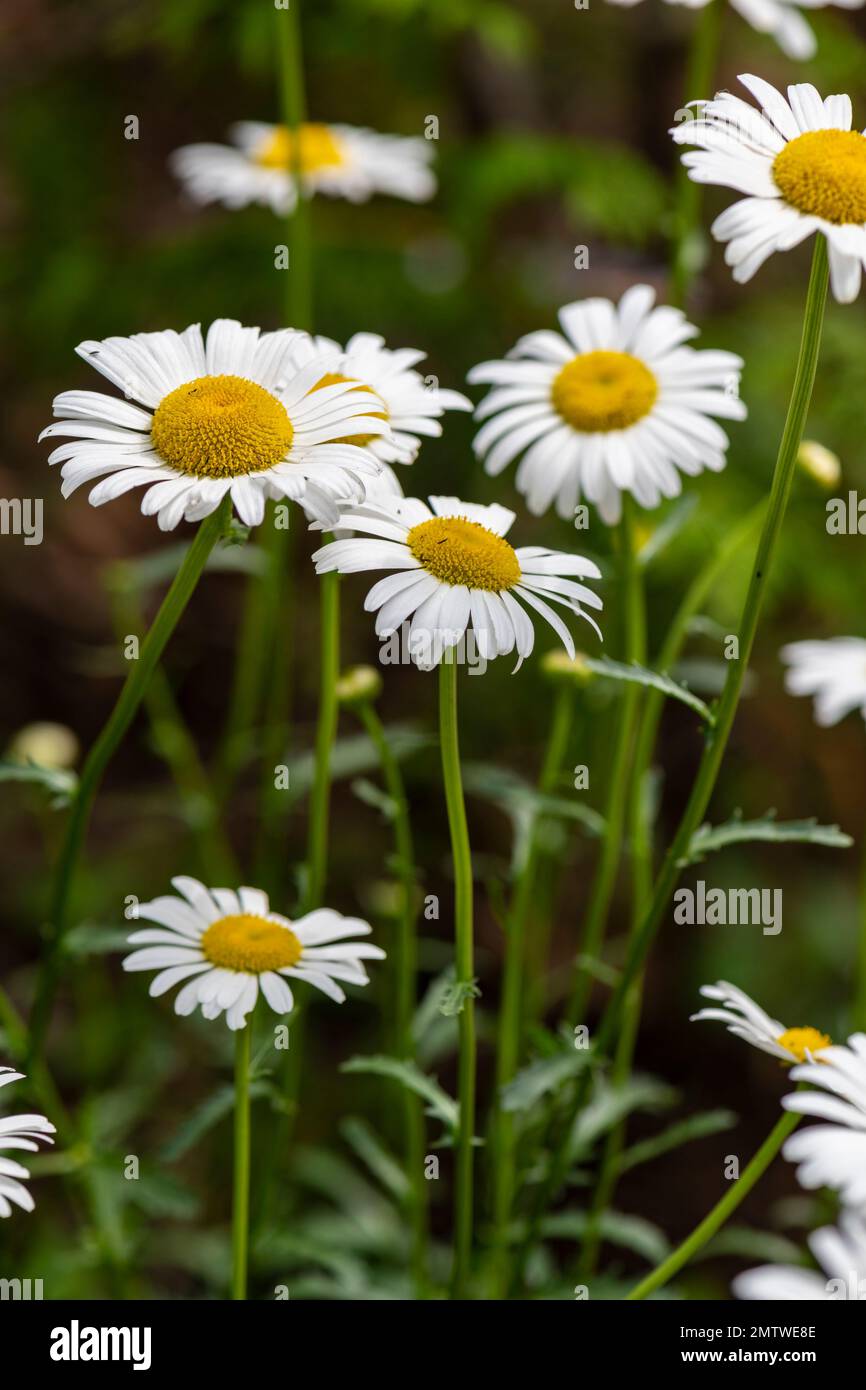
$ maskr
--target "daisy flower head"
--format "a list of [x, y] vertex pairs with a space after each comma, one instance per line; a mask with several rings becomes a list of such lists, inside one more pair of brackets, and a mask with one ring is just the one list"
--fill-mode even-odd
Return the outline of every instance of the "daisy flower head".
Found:
[[365, 986], [369, 981], [363, 961], [385, 958], [382, 948], [355, 938], [370, 935], [370, 925], [322, 907], [294, 921], [272, 912], [267, 895], [257, 888], [209, 889], [192, 877], [178, 876], [171, 881], [179, 896], [165, 895], [137, 907], [139, 917], [156, 925], [132, 933], [128, 943], [138, 948], [122, 962], [125, 971], [158, 970], [148, 988], [154, 998], [185, 981], [175, 1000], [175, 1012], [185, 1017], [200, 1006], [204, 1018], [213, 1019], [224, 1013], [231, 1031], [243, 1028], [261, 993], [275, 1014], [286, 1015], [293, 1009], [293, 995], [288, 980], [304, 981], [339, 1003], [346, 997], [338, 982]]
[[745, 993], [726, 981], [720, 981], [715, 984], [702, 986], [700, 992], [702, 996], [719, 1003], [722, 1007], [703, 1008], [690, 1017], [690, 1021], [712, 1020], [726, 1024], [728, 1031], [756, 1048], [777, 1058], [788, 1065], [800, 1062], [817, 1054], [823, 1054], [830, 1046], [830, 1038], [811, 1027], [786, 1028], [781, 1022], [770, 1017]]
[[600, 636], [599, 628], [584, 608], [601, 609], [601, 599], [580, 580], [601, 577], [597, 566], [585, 558], [534, 546], [514, 549], [505, 538], [516, 516], [503, 506], [466, 503], [453, 496], [433, 496], [428, 503], [415, 498], [374, 502], [343, 511], [340, 525], [356, 533], [350, 538], [331, 541], [312, 555], [318, 574], [335, 570], [343, 574], [372, 570], [394, 570], [375, 584], [366, 597], [365, 610], [377, 613], [375, 628], [380, 639], [392, 636], [411, 618], [408, 642], [411, 659], [424, 670], [438, 665], [445, 652], [465, 639], [470, 628], [483, 661], [516, 651], [518, 668], [534, 647], [534, 627], [527, 608], [546, 618], [572, 657], [576, 653], [570, 632], [550, 603], [558, 604], [589, 622]]
[[63, 391], [52, 403], [56, 420], [39, 438], [67, 437], [49, 456], [49, 463], [61, 463], [63, 496], [99, 478], [88, 499], [98, 506], [136, 487], [146, 488], [141, 507], [143, 514], [156, 516], [161, 530], [173, 530], [181, 520], [199, 521], [214, 511], [227, 494], [245, 525], [261, 523], [267, 498], [295, 500], [327, 524], [337, 519], [337, 501], [359, 501], [364, 497], [365, 480], [375, 477], [380, 468], [370, 450], [345, 441], [354, 434], [375, 437], [389, 431], [377, 398], [346, 381], [320, 386], [318, 365], [294, 366], [294, 353], [306, 335], [290, 330], [267, 332], [222, 318], [211, 325], [205, 338], [197, 324], [180, 333], [169, 330], [81, 343], [75, 351], [125, 394], [123, 399], [87, 390]]
[[276, 214], [290, 213], [297, 203], [297, 170], [302, 197], [324, 194], [359, 203], [381, 193], [413, 202], [429, 201], [437, 189], [431, 168], [432, 144], [423, 138], [390, 135], [352, 126], [311, 123], [302, 124], [297, 133], [284, 126], [249, 121], [236, 123], [229, 131], [230, 145], [206, 143], [181, 147], [171, 156], [171, 167], [192, 198], [200, 204], [220, 203], [234, 210], [254, 203], [270, 207]]
[[851, 303], [858, 295], [866, 252], [866, 136], [852, 129], [852, 104], [848, 95], [832, 95], [823, 100], [812, 84], [789, 85], [786, 98], [767, 81], [746, 73], [739, 80], [759, 104], [759, 108], [730, 93], [721, 92], [712, 100], [695, 102], [696, 116], [677, 125], [670, 133], [677, 144], [698, 146], [681, 157], [692, 181], [730, 188], [745, 195], [717, 218], [710, 229], [717, 240], [726, 243], [725, 259], [738, 283], [746, 283], [774, 252], [791, 250], [815, 232], [825, 235], [828, 247], [831, 287], [837, 302]]
[[[822, 8], [832, 3], [848, 9], [860, 8], [865, 0], [730, 0], [732, 7], [759, 33], [769, 34], [788, 57], [797, 60], [804, 60], [813, 57], [817, 49], [814, 33], [800, 11], [801, 8]], [[667, 0], [667, 3], [693, 8], [704, 8], [711, 0]], [[609, 0], [609, 3], [630, 7], [639, 0]]]
[[827, 640], [801, 641], [788, 644], [781, 649], [780, 656], [788, 667], [785, 678], [785, 688], [791, 695], [814, 695], [815, 721], [824, 728], [835, 724], [856, 709], [866, 720], [866, 640], [852, 637], [837, 637]]
[[[27, 1211], [34, 1210], [34, 1200], [24, 1184], [30, 1175], [28, 1170], [15, 1160], [3, 1156], [3, 1151], [38, 1151], [39, 1141], [52, 1145], [55, 1128], [44, 1116], [36, 1114], [20, 1114], [0, 1117], [0, 1217], [10, 1217], [13, 1204]], [[22, 1079], [23, 1075], [6, 1066], [0, 1066], [0, 1088]]]
[[784, 1143], [783, 1156], [798, 1166], [797, 1177], [802, 1186], [811, 1189], [826, 1186], [837, 1191], [845, 1204], [854, 1207], [866, 1207], [866, 1033], [851, 1035], [846, 1045], [832, 1046], [821, 1052], [820, 1064], [810, 1061], [791, 1070], [791, 1079], [820, 1088], [816, 1091], [798, 1091], [783, 1098], [782, 1105], [790, 1111], [830, 1122], [798, 1130]]
[[768, 1265], [745, 1272], [733, 1281], [732, 1290], [737, 1298], [744, 1300], [816, 1301], [850, 1299], [857, 1301], [866, 1300], [866, 1218], [849, 1211], [843, 1211], [838, 1227], [825, 1227], [813, 1233], [807, 1240], [813, 1256], [823, 1272], [796, 1266]]
[[621, 518], [621, 493], [630, 492], [641, 506], [651, 508], [681, 492], [681, 473], [694, 476], [706, 469], [718, 471], [725, 466], [728, 438], [713, 416], [742, 420], [747, 411], [738, 394], [742, 359], [726, 351], [696, 350], [686, 344], [698, 331], [677, 308], [655, 305], [655, 290], [644, 284], [628, 289], [617, 305], [600, 297], [576, 302], [559, 310], [561, 333], [542, 329], [522, 337], [504, 361], [485, 362], [471, 369], [467, 380], [493, 386], [475, 413], [484, 422], [473, 443], [489, 474], [497, 475], [522, 454], [515, 481], [532, 514], [541, 514], [554, 504], [560, 517], [571, 518], [582, 498], [596, 505], [604, 522], [611, 525]]

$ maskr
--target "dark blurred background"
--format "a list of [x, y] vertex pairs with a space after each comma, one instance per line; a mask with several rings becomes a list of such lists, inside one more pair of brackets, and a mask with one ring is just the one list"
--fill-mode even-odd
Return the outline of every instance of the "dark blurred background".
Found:
[[[267, 210], [196, 209], [166, 169], [171, 151], [191, 141], [221, 141], [235, 119], [278, 120], [272, 6], [264, 0], [5, 0], [0, 16], [2, 383], [5, 424], [0, 495], [45, 498], [45, 543], [0, 542], [4, 600], [0, 740], [41, 719], [67, 725], [86, 749], [107, 717], [124, 671], [105, 582], [114, 564], [178, 546], [188, 528], [163, 538], [134, 493], [96, 510], [83, 489], [64, 503], [37, 439], [58, 390], [103, 386], [72, 351], [79, 340], [233, 317], [271, 329], [282, 325], [284, 289], [272, 261], [284, 228]], [[596, 1], [584, 12], [554, 1], [319, 0], [303, 5], [304, 61], [310, 117], [420, 135], [427, 115], [438, 116], [438, 198], [420, 208], [384, 198], [359, 207], [320, 198], [313, 206], [315, 328], [342, 340], [361, 328], [424, 350], [441, 384], [459, 389], [474, 362], [502, 355], [523, 332], [553, 324], [558, 305], [589, 294], [616, 297], [635, 279], [666, 287], [674, 151], [666, 131], [683, 93], [685, 50], [696, 14], [650, 0], [628, 11]], [[766, 812], [839, 824], [858, 840], [850, 852], [779, 845], [728, 849], [691, 874], [714, 884], [784, 888], [784, 932], [771, 939], [755, 928], [664, 927], [651, 964], [637, 1064], [678, 1088], [672, 1115], [730, 1106], [738, 1125], [637, 1170], [622, 1184], [617, 1203], [680, 1237], [719, 1195], [724, 1154], [748, 1156], [775, 1120], [785, 1073], [714, 1026], [687, 1024], [701, 982], [730, 977], [788, 1025], [810, 1023], [843, 1038], [850, 1022], [866, 745], [860, 718], [818, 731], [808, 702], [784, 695], [778, 649], [786, 640], [865, 632], [861, 540], [825, 534], [826, 491], [799, 474], [745, 699], [713, 803], [712, 821]], [[207, 1087], [223, 1079], [229, 1044], [223, 1030], [178, 1019], [118, 965], [125, 896], [163, 893], [170, 875], [197, 865], [194, 831], [142, 715], [113, 764], [97, 805], [75, 903], [80, 934], [52, 1039], [51, 1059], [63, 1092], [90, 1107], [94, 1145], [160, 1153]], [[646, 572], [652, 651], [697, 565], [766, 491], [793, 371], [810, 251], [774, 257], [746, 288], [733, 285], [718, 249], [711, 246], [688, 303], [704, 345], [741, 352], [749, 422], [732, 426], [728, 470], [686, 483], [696, 509]], [[193, 1297], [217, 1286], [228, 1132], [162, 1167], [130, 1216], [108, 1182], [106, 1195], [141, 1247], [137, 1291]], [[0, 979], [21, 1011], [27, 1010], [59, 820], [41, 788], [5, 782], [0, 812], [4, 889]], [[203, 759], [212, 758], [223, 727], [245, 579], [233, 571], [206, 575], [168, 651], [166, 669]], [[347, 1157], [338, 1124], [354, 1107], [393, 1110], [397, 1094], [337, 1070], [348, 1054], [381, 1049], [378, 1015], [364, 998], [338, 1011], [317, 1007], [302, 1079], [299, 1138]], [[534, 658], [513, 679], [507, 660], [461, 685], [464, 758], [534, 778], [552, 697]], [[810, 79], [825, 93], [847, 90], [866, 124], [866, 29], [862, 15], [808, 11], [820, 48], [813, 62], [795, 66], [729, 10], [716, 87], [754, 70], [778, 85]], [[808, 435], [838, 453], [843, 471], [833, 496], [866, 483], [862, 414], [866, 378], [863, 301], [830, 310]], [[381, 714], [420, 735], [406, 765], [425, 891], [447, 898], [450, 872], [435, 746], [423, 740], [435, 715], [434, 681], [411, 669], [388, 669]], [[335, 786], [329, 903], [368, 914], [387, 938], [389, 828], [344, 775]], [[508, 474], [487, 480], [472, 458], [470, 420], [455, 414], [402, 479], [407, 492], [448, 492], [515, 506], [517, 540], [573, 547], [576, 535], [554, 518], [528, 518]], [[51, 1267], [54, 1293], [100, 1291], [93, 1249], [66, 1238], [74, 1226], [60, 1187], [44, 1177], [35, 1217], [4, 1223], [3, 1235], [35, 1272]], [[317, 615], [310, 537], [295, 528], [295, 602], [282, 634], [294, 666], [293, 757], [310, 747], [315, 714]], [[493, 797], [474, 797], [469, 812], [480, 878], [477, 911], [483, 1017], [491, 1021], [502, 938], [483, 886], [508, 874], [510, 822]], [[710, 624], [688, 644], [688, 679], [708, 698], [723, 674], [720, 635], [735, 625], [749, 563], [746, 551], [705, 605]], [[779, 1250], [816, 1216], [781, 1160], [745, 1206], [743, 1221], [770, 1233], [757, 1253]], [[676, 705], [662, 722], [660, 844], [671, 834], [701, 746], [695, 718]], [[595, 851], [578, 826], [566, 826], [553, 945], [560, 966], [575, 952]], [[572, 761], [590, 764], [592, 804], [603, 800], [605, 755], [616, 692], [598, 681], [583, 695]], [[227, 807], [227, 827], [245, 876], [254, 860], [259, 769], [254, 753]], [[363, 579], [344, 583], [344, 663], [376, 660]], [[746, 1235], [682, 1280], [695, 1294], [720, 1297], [751, 1248]], [[305, 840], [305, 805], [300, 797], [283, 814], [282, 892], [290, 905]], [[425, 981], [448, 961], [449, 912], [423, 925]], [[610, 540], [597, 519], [576, 541], [608, 567]], [[605, 584], [607, 652], [618, 648], [617, 594]], [[627, 912], [618, 901], [608, 951], [615, 962]], [[446, 1038], [428, 1065], [452, 1085]], [[135, 600], [150, 614], [162, 588], [143, 582]], [[708, 191], [704, 226], [733, 195]], [[634, 1253], [614, 1250], [613, 1268], [638, 1269]], [[573, 247], [589, 245], [590, 269], [574, 270]], [[123, 138], [127, 115], [139, 116], [140, 139]], [[631, 1133], [653, 1133], [659, 1120], [642, 1116]], [[351, 714], [342, 715], [341, 738], [358, 736]]]

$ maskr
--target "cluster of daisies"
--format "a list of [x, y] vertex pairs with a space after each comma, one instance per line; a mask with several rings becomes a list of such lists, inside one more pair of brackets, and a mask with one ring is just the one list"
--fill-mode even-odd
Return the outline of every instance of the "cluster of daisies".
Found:
[[712, 1003], [692, 1016], [692, 1021], [712, 1020], [724, 1023], [730, 1033], [791, 1067], [790, 1078], [808, 1088], [783, 1096], [782, 1105], [789, 1112], [826, 1121], [797, 1131], [784, 1142], [783, 1157], [796, 1164], [799, 1183], [808, 1190], [827, 1187], [837, 1192], [844, 1207], [838, 1228], [822, 1228], [811, 1236], [808, 1244], [822, 1272], [798, 1266], [767, 1265], [737, 1276], [732, 1289], [738, 1298], [750, 1300], [866, 1300], [866, 1034], [856, 1032], [845, 1045], [834, 1045], [829, 1037], [812, 1026], [790, 1028], [767, 1014], [753, 999], [729, 982], [703, 986], [700, 993]]

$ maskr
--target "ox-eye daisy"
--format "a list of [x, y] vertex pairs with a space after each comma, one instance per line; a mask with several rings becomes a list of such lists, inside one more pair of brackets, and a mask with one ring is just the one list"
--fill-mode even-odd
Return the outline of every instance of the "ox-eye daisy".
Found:
[[[730, 0], [731, 5], [757, 32], [770, 34], [785, 54], [792, 59], [803, 60], [813, 57], [817, 49], [814, 33], [798, 8], [821, 8], [833, 3], [843, 8], [852, 9], [860, 8], [865, 0]], [[671, 4], [682, 5], [689, 8], [703, 8], [709, 3], [719, 3], [719, 0], [666, 0]], [[639, 0], [609, 0], [609, 3], [630, 7]]]
[[[441, 417], [447, 409], [472, 411], [472, 402], [461, 393], [439, 387], [435, 378], [425, 379], [415, 366], [427, 355], [416, 349], [389, 349], [380, 335], [363, 332], [353, 335], [344, 348], [333, 340], [322, 336], [299, 338], [294, 349], [294, 363], [300, 369], [315, 360], [320, 362], [322, 374], [316, 389], [340, 383], [349, 383], [356, 389], [363, 389], [372, 394], [379, 402], [377, 413], [389, 426], [387, 434], [362, 434], [350, 437], [346, 442], [368, 447], [381, 463], [412, 463], [421, 447], [422, 437], [439, 437], [442, 433]], [[367, 495], [380, 492], [374, 482]]]
[[583, 496], [596, 505], [606, 524], [620, 520], [622, 492], [630, 492], [642, 506], [651, 507], [681, 492], [681, 474], [723, 469], [729, 440], [712, 416], [742, 420], [747, 412], [738, 394], [742, 358], [725, 351], [697, 351], [685, 343], [699, 332], [677, 308], [654, 305], [655, 291], [647, 284], [630, 287], [617, 305], [605, 299], [588, 299], [565, 306], [558, 314], [563, 334], [546, 330], [530, 333], [518, 341], [505, 360], [481, 363], [470, 371], [468, 380], [494, 386], [475, 414], [484, 421], [473, 446], [494, 476], [522, 454], [515, 481], [531, 512], [541, 514], [555, 502], [558, 515], [569, 519]]
[[84, 390], [65, 391], [52, 403], [57, 420], [40, 437], [71, 437], [51, 453], [49, 463], [62, 463], [63, 496], [100, 477], [89, 498], [97, 506], [137, 486], [146, 487], [141, 511], [157, 516], [160, 529], [171, 530], [183, 519], [196, 522], [213, 512], [228, 493], [242, 521], [251, 526], [262, 521], [266, 498], [295, 500], [327, 524], [336, 520], [335, 501], [361, 501], [365, 479], [375, 477], [380, 467], [370, 451], [344, 441], [352, 434], [376, 435], [389, 432], [378, 399], [344, 381], [321, 387], [319, 366], [295, 367], [294, 352], [306, 336], [290, 330], [266, 333], [231, 320], [216, 320], [204, 340], [197, 324], [180, 333], [170, 330], [83, 342], [76, 351], [115, 385], [128, 400]]
[[126, 971], [158, 970], [148, 992], [156, 997], [185, 980], [175, 1002], [175, 1012], [188, 1016], [200, 1005], [203, 1015], [212, 1020], [224, 1011], [230, 1030], [243, 1029], [261, 991], [269, 1006], [280, 1015], [291, 1012], [294, 1000], [287, 979], [305, 981], [340, 1003], [346, 996], [337, 981], [360, 985], [369, 983], [362, 961], [384, 958], [385, 952], [371, 943], [349, 939], [370, 934], [370, 925], [357, 918], [347, 918], [329, 909], [319, 909], [293, 921], [271, 911], [267, 894], [255, 888], [209, 889], [193, 878], [181, 875], [171, 880], [181, 897], [168, 895], [140, 905], [137, 916], [158, 925], [131, 934], [129, 944], [140, 947], [122, 962]]
[[515, 514], [497, 504], [486, 506], [441, 496], [429, 498], [429, 506], [419, 499], [381, 500], [342, 512], [340, 524], [356, 533], [352, 538], [333, 541], [313, 554], [317, 572], [398, 571], [377, 582], [366, 596], [365, 609], [377, 612], [376, 631], [381, 638], [391, 635], [410, 617], [409, 652], [418, 665], [429, 669], [472, 628], [480, 655], [487, 660], [516, 651], [518, 667], [534, 646], [534, 626], [521, 602], [547, 619], [573, 657], [575, 649], [568, 628], [546, 600], [558, 603], [599, 629], [581, 605], [601, 609], [601, 599], [579, 579], [601, 577], [598, 569], [590, 560], [537, 546], [514, 549], [505, 538]]
[[[0, 1217], [10, 1217], [13, 1203], [27, 1211], [34, 1210], [33, 1198], [22, 1182], [30, 1177], [29, 1171], [16, 1161], [2, 1156], [2, 1151], [14, 1150], [23, 1151], [37, 1151], [39, 1141], [51, 1144], [55, 1128], [44, 1116], [36, 1114], [20, 1114], [0, 1117]], [[0, 1088], [23, 1078], [22, 1074], [2, 1065], [0, 1069]]]
[[789, 644], [782, 648], [780, 655], [788, 667], [785, 678], [785, 688], [793, 695], [814, 695], [814, 712], [817, 723], [826, 727], [837, 723], [848, 714], [857, 709], [866, 720], [866, 640], [853, 637], [839, 637], [823, 641], [801, 641]]
[[830, 1038], [811, 1027], [788, 1028], [768, 1015], [745, 993], [726, 981], [720, 981], [713, 985], [703, 985], [699, 992], [705, 997], [720, 1003], [723, 1007], [704, 1008], [690, 1017], [690, 1021], [713, 1020], [725, 1023], [729, 1032], [785, 1063], [803, 1062], [805, 1058], [824, 1053], [830, 1046]]
[[866, 1206], [866, 1033], [851, 1035], [846, 1046], [832, 1046], [822, 1051], [819, 1062], [809, 1062], [790, 1071], [792, 1080], [809, 1084], [832, 1093], [828, 1095], [815, 1091], [798, 1091], [783, 1098], [782, 1105], [790, 1111], [827, 1120], [832, 1123], [802, 1129], [788, 1139], [783, 1150], [784, 1158], [799, 1165], [796, 1178], [809, 1189], [826, 1186], [836, 1190], [847, 1205], [858, 1207]]
[[171, 167], [198, 203], [220, 202], [233, 209], [256, 203], [271, 207], [278, 215], [291, 211], [297, 200], [294, 170], [299, 170], [302, 195], [321, 193], [362, 203], [378, 192], [421, 203], [434, 195], [437, 184], [430, 168], [432, 145], [422, 138], [385, 135], [364, 128], [313, 123], [301, 125], [295, 150], [295, 136], [287, 127], [256, 122], [239, 122], [230, 129], [231, 146], [209, 143], [184, 146], [172, 154]]
[[732, 1290], [736, 1297], [743, 1300], [815, 1301], [866, 1300], [866, 1220], [861, 1216], [847, 1211], [842, 1214], [838, 1227], [825, 1227], [813, 1233], [808, 1239], [809, 1246], [823, 1273], [798, 1266], [766, 1265], [746, 1272], [733, 1280]]
[[693, 181], [730, 188], [747, 195], [723, 212], [711, 226], [715, 239], [727, 243], [725, 257], [737, 282], [747, 282], [771, 254], [795, 247], [815, 232], [827, 237], [832, 292], [839, 302], [850, 303], [858, 294], [866, 251], [866, 136], [852, 129], [852, 103], [848, 95], [832, 95], [823, 100], [812, 84], [789, 85], [787, 101], [777, 89], [757, 76], [746, 74], [739, 79], [761, 105], [761, 110], [724, 91], [711, 100], [698, 102], [696, 118], [678, 125], [670, 132], [677, 143], [699, 146], [681, 157]]

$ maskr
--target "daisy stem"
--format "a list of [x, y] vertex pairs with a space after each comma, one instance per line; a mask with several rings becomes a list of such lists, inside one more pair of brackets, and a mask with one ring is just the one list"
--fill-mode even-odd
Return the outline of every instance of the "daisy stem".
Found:
[[[696, 245], [702, 198], [702, 186], [689, 178], [683, 165], [678, 162], [675, 187], [669, 302], [681, 308], [686, 299], [699, 257], [699, 249]], [[718, 57], [724, 7], [722, 0], [710, 0], [699, 12], [693, 30], [689, 51], [684, 102], [691, 102], [711, 94]]]
[[738, 1179], [711, 1211], [676, 1249], [626, 1295], [626, 1301], [642, 1300], [663, 1286], [683, 1268], [717, 1233], [737, 1209], [767, 1169], [780, 1150], [784, 1142], [798, 1124], [802, 1115], [785, 1111]]
[[307, 877], [304, 893], [304, 908], [306, 912], [321, 905], [327, 869], [330, 796], [330, 773], [331, 755], [338, 722], [338, 703], [336, 685], [340, 668], [340, 600], [339, 573], [330, 571], [320, 577], [320, 689], [314, 760], [313, 783], [310, 796], [308, 828]]
[[474, 1004], [473, 873], [460, 766], [457, 703], [457, 666], [452, 649], [447, 649], [440, 664], [439, 681], [440, 740], [443, 779], [451, 843], [454, 876], [455, 986], [462, 996], [458, 1022], [458, 1094], [459, 1116], [456, 1140], [454, 1251], [450, 1297], [461, 1300], [467, 1296], [473, 1229], [473, 1189], [476, 1059]]
[[42, 1053], [60, 973], [63, 943], [68, 925], [69, 899], [95, 796], [106, 768], [139, 709], [156, 666], [195, 589], [210, 553], [226, 530], [230, 516], [230, 498], [225, 498], [218, 509], [202, 522], [140, 648], [139, 657], [131, 669], [112, 712], [85, 761], [69, 815], [53, 880], [49, 922], [50, 933], [42, 960], [30, 1022], [30, 1034], [26, 1063], [29, 1071]]
[[[364, 699], [357, 708], [358, 715], [377, 752], [386, 788], [392, 804], [395, 848], [401, 896], [395, 957], [396, 1038], [397, 1056], [412, 1060], [415, 1053], [412, 1022], [416, 1002], [417, 976], [417, 949], [416, 926], [418, 887], [408, 803], [399, 763], [390, 746], [381, 721], [372, 703]], [[421, 1293], [426, 1288], [428, 1225], [427, 1184], [424, 1175], [424, 1119], [420, 1099], [406, 1090], [404, 1097], [405, 1160], [409, 1174], [413, 1231], [412, 1262], [417, 1291]]]
[[250, 1069], [252, 1022], [251, 1016], [235, 1034], [235, 1094], [232, 1255], [232, 1300], [245, 1300], [247, 1296], [247, 1276], [249, 1225], [250, 1153]]

